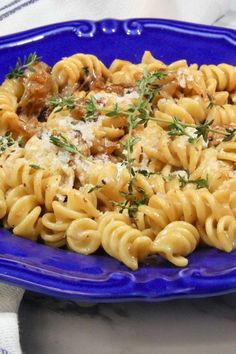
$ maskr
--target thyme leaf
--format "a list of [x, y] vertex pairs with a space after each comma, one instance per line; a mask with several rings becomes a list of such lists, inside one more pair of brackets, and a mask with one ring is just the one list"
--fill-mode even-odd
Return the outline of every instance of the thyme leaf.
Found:
[[112, 110], [107, 112], [106, 115], [106, 116], [111, 117], [117, 116], [119, 113], [119, 107], [117, 103], [116, 102], [113, 106]]
[[177, 136], [188, 135], [185, 129], [185, 127], [183, 123], [176, 117], [175, 118], [174, 116], [173, 121], [168, 127], [168, 135], [173, 136]]
[[200, 124], [199, 124], [195, 126], [196, 132], [197, 137], [198, 137], [202, 136], [204, 141], [207, 142], [208, 140], [208, 135], [211, 130], [210, 128], [211, 124], [212, 126], [213, 120], [209, 121], [206, 120], [204, 123]]
[[208, 181], [208, 177], [205, 179], [201, 179], [191, 180], [184, 177], [185, 176], [178, 175], [178, 177], [181, 189], [182, 188], [186, 186], [186, 185], [190, 183], [196, 185], [196, 188], [199, 189], [204, 188], [208, 188], [209, 184]]
[[234, 138], [234, 134], [236, 130], [236, 129], [228, 128], [226, 128], [226, 133], [224, 139], [223, 137], [223, 142], [226, 142], [232, 140]]
[[15, 68], [10, 67], [10, 71], [6, 76], [7, 79], [19, 78], [23, 76], [24, 74], [25, 69], [27, 69], [27, 67], [30, 71], [34, 72], [35, 70], [32, 66], [38, 62], [41, 61], [41, 57], [38, 57], [35, 51], [34, 53], [30, 53], [28, 57], [26, 56], [25, 55], [22, 63], [21, 57], [20, 59], [18, 56], [18, 59], [16, 63]]
[[138, 171], [137, 169], [137, 173], [138, 173], [146, 177], [151, 177], [149, 176], [154, 175], [157, 173], [153, 172], [150, 172], [146, 170], [139, 169]]
[[23, 138], [21, 137], [19, 137], [15, 140], [12, 135], [12, 132], [6, 132], [5, 135], [1, 136], [0, 137], [0, 154], [6, 150], [9, 147], [15, 144], [19, 146], [22, 146], [23, 142]]
[[105, 185], [106, 185], [106, 181], [104, 180], [100, 181], [103, 183], [101, 184], [99, 184], [95, 185], [88, 190], [88, 193], [92, 193], [92, 192], [101, 188]]
[[70, 97], [51, 97], [48, 101], [48, 103], [49, 105], [54, 107], [54, 112], [59, 112], [64, 108], [66, 107], [69, 110], [71, 110], [75, 108], [76, 107], [75, 100], [73, 96], [68, 96]]
[[207, 95], [209, 102], [207, 108], [207, 109], [211, 109], [215, 106], [215, 102], [214, 104], [213, 99], [212, 97], [208, 92]]
[[87, 103], [85, 107], [86, 111], [86, 116], [87, 120], [90, 120], [94, 118], [95, 115], [96, 117], [97, 107], [97, 101], [95, 97], [93, 96], [91, 96]]
[[69, 143], [65, 137], [62, 134], [56, 135], [51, 134], [49, 138], [50, 143], [51, 143], [71, 153], [79, 153], [78, 149], [77, 148], [74, 144]]
[[[138, 210], [139, 206], [140, 206], [147, 203], [147, 199], [148, 199], [146, 192], [141, 188], [137, 191], [141, 194], [141, 198], [135, 198], [132, 200], [127, 199], [127, 200], [119, 202], [115, 202], [114, 200], [113, 205], [117, 207], [118, 207], [120, 213], [123, 213], [125, 209], [126, 210], [128, 211], [128, 214], [130, 218], [134, 218]], [[128, 193], [121, 192], [120, 194], [124, 197], [128, 197], [131, 195]]]
[[36, 164], [30, 164], [29, 166], [36, 170], [45, 169], [40, 166]]

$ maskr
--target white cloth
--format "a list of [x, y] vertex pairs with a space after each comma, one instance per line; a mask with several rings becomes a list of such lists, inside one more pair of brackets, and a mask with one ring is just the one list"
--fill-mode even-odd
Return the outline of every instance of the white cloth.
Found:
[[19, 307], [21, 301], [25, 290], [19, 288], [6, 285], [0, 283], [0, 354], [20, 354], [21, 352], [19, 337], [18, 321], [17, 314]]
[[77, 19], [85, 19], [98, 20], [104, 18], [116, 18], [121, 19], [139, 17], [150, 17], [167, 18], [207, 24], [211, 24], [225, 13], [229, 7], [229, 0], [135, 0], [0, 0], [0, 34], [3, 35], [20, 31], [53, 23]]
[[[0, 34], [5, 35], [53, 23], [77, 19], [85, 19], [98, 20], [104, 18], [116, 18], [121, 19], [139, 17], [150, 17], [167, 18], [200, 23], [211, 24], [228, 10], [230, 0], [130, 0], [0, 0]], [[0, 354], [17, 354], [21, 353], [18, 330], [17, 313], [18, 309], [24, 290], [0, 284]]]

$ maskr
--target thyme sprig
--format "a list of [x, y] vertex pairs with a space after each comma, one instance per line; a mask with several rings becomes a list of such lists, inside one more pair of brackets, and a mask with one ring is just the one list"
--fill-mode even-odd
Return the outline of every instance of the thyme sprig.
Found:
[[[127, 167], [131, 175], [134, 176], [132, 165], [134, 159], [132, 158], [133, 148], [136, 143], [141, 139], [137, 137], [133, 137], [133, 130], [140, 124], [146, 125], [149, 119], [149, 106], [156, 92], [160, 90], [160, 85], [155, 83], [157, 79], [161, 79], [166, 77], [167, 75], [166, 73], [159, 71], [153, 72], [155, 73], [150, 73], [145, 69], [142, 79], [137, 82], [138, 91], [139, 95], [137, 104], [130, 105], [128, 109], [124, 112], [121, 112], [127, 116], [128, 136], [124, 144], [123, 144], [126, 150], [126, 154], [124, 159], [124, 163]], [[116, 107], [116, 112], [119, 112], [117, 105]]]
[[116, 117], [120, 112], [120, 111], [119, 107], [117, 103], [116, 102], [113, 106], [113, 108], [107, 112], [106, 111], [106, 116], [111, 117]]
[[96, 98], [93, 96], [92, 95], [86, 104], [85, 106], [86, 112], [85, 118], [86, 116], [87, 120], [94, 120], [92, 119], [97, 118], [97, 113], [98, 109], [97, 102]]
[[33, 67], [33, 65], [40, 61], [41, 61], [41, 57], [38, 57], [35, 51], [34, 53], [30, 53], [28, 57], [26, 56], [25, 55], [22, 63], [21, 57], [20, 59], [18, 56], [17, 64], [16, 62], [15, 68], [10, 67], [10, 71], [6, 76], [7, 79], [19, 78], [23, 76], [24, 74], [25, 69], [29, 69], [30, 71], [35, 72], [35, 70]]
[[88, 190], [88, 193], [92, 193], [92, 192], [102, 188], [105, 184], [106, 186], [106, 182], [107, 181], [103, 180], [102, 179], [101, 184], [99, 184], [95, 185]]
[[207, 108], [208, 109], [212, 109], [215, 105], [215, 104], [212, 97], [208, 92], [207, 94], [208, 100], [209, 102]]
[[69, 152], [73, 154], [77, 154], [79, 155], [81, 159], [86, 159], [86, 158], [83, 154], [78, 151], [77, 147], [73, 144], [68, 142], [68, 140], [61, 134], [57, 135], [51, 134], [49, 138], [50, 143], [51, 143], [57, 146], [58, 147], [63, 148], [64, 150]]
[[159, 70], [153, 73], [151, 73], [147, 70], [145, 69], [141, 80], [137, 81], [138, 90], [141, 97], [143, 98], [147, 98], [149, 102], [150, 102], [156, 93], [160, 91], [161, 87], [157, 80], [161, 80], [166, 78], [167, 77], [167, 73]]
[[[173, 120], [168, 127], [168, 134], [171, 136], [177, 136], [184, 135], [189, 137], [188, 142], [190, 143], [194, 143], [196, 142], [198, 138], [202, 136], [204, 141], [207, 142], [208, 140], [208, 136], [210, 132], [218, 134], [224, 136], [223, 141], [229, 141], [233, 139], [234, 138], [236, 129], [231, 128], [227, 128], [224, 130], [212, 129], [211, 126], [213, 124], [213, 120], [209, 121], [206, 120], [206, 121], [200, 124], [190, 124], [184, 123], [181, 121], [176, 117], [174, 117]], [[196, 138], [193, 138], [185, 129], [189, 127], [194, 128], [195, 130], [194, 134], [196, 135]], [[155, 118], [151, 120], [161, 121], [161, 120], [157, 118]]]
[[132, 156], [135, 143], [136, 145], [140, 139], [139, 137], [135, 137], [130, 134], [132, 134], [132, 130], [130, 128], [129, 132], [129, 136], [128, 137], [122, 144], [125, 149], [125, 153], [123, 162], [121, 163], [126, 166], [131, 176], [135, 176], [135, 170], [133, 164], [134, 160], [135, 160]]
[[140, 174], [146, 177], [149, 177], [158, 173], [154, 172], [153, 172], [142, 169], [138, 169], [136, 172], [139, 174]]
[[202, 178], [194, 180], [192, 180], [183, 176], [179, 175], [178, 176], [178, 177], [180, 185], [181, 188], [185, 187], [188, 184], [192, 184], [196, 185], [196, 188], [199, 189], [204, 188], [208, 188], [209, 185], [208, 176], [204, 179]]
[[[141, 195], [141, 198], [138, 199], [137, 197], [132, 199], [133, 200], [127, 199], [123, 200], [125, 201], [117, 202], [113, 201], [113, 205], [119, 208], [119, 212], [122, 213], [126, 210], [128, 211], [128, 213], [129, 217], [135, 220], [135, 216], [138, 210], [139, 206], [140, 206], [147, 203], [148, 199], [146, 192], [141, 188], [139, 188], [138, 191]], [[130, 197], [130, 193], [120, 192], [121, 196], [128, 198]]]
[[68, 108], [66, 109], [71, 110], [75, 108], [76, 106], [75, 99], [73, 96], [69, 96], [67, 97], [51, 97], [48, 101], [48, 105], [54, 107], [54, 112], [59, 112], [64, 109], [62, 108]]
[[15, 143], [18, 146], [22, 146], [23, 144], [23, 138], [19, 136], [16, 140], [13, 137], [12, 132], [7, 132], [2, 136], [0, 136], [0, 154], [4, 152], [7, 148], [14, 145]]
[[29, 166], [34, 169], [37, 170], [39, 170], [42, 169], [40, 170], [45, 169], [39, 165], [35, 164], [30, 164]]
[[97, 101], [95, 97], [91, 95], [90, 99], [83, 103], [80, 102], [79, 105], [76, 101], [76, 97], [72, 96], [62, 97], [63, 96], [60, 96], [56, 97], [51, 97], [47, 102], [48, 105], [53, 107], [54, 108], [54, 112], [59, 112], [63, 109], [65, 108], [69, 110], [72, 110], [76, 108], [80, 108], [84, 111], [86, 120], [89, 121], [96, 119], [97, 119], [97, 115], [101, 108], [97, 106]]
[[[145, 69], [142, 79], [137, 82], [138, 93], [139, 95], [137, 104], [130, 105], [128, 109], [121, 113], [127, 116], [128, 137], [123, 144], [125, 150], [123, 154], [124, 156], [123, 165], [125, 165], [130, 175], [130, 180], [128, 184], [128, 193], [124, 193], [121, 195], [127, 199], [121, 202], [115, 202], [114, 205], [118, 207], [120, 212], [123, 212], [126, 208], [130, 217], [133, 218], [137, 212], [140, 205], [147, 203], [147, 195], [143, 189], [135, 189], [136, 176], [137, 172], [134, 166], [133, 150], [135, 145], [140, 141], [139, 137], [133, 135], [134, 129], [140, 124], [147, 125], [149, 118], [149, 112], [151, 109], [150, 104], [155, 94], [160, 91], [160, 86], [157, 80], [166, 78], [167, 74], [163, 72], [159, 71], [152, 73], [150, 73]], [[107, 113], [108, 116], [114, 116], [122, 112], [120, 112], [117, 104], [112, 111]], [[142, 197], [137, 199], [136, 192], [141, 193]]]

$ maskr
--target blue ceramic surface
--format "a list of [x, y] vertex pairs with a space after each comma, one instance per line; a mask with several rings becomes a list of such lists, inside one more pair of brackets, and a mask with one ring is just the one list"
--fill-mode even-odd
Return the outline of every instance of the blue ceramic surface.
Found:
[[[134, 272], [129, 270], [119, 262], [107, 256], [97, 255], [92, 255], [88, 257], [67, 251], [55, 249], [14, 236], [7, 230], [0, 229], [0, 280], [5, 282], [50, 295], [82, 301], [103, 301], [144, 300], [151, 301], [164, 300], [172, 298], [206, 296], [235, 291], [236, 287], [236, 252], [226, 254], [214, 249], [204, 249], [196, 251], [189, 258], [189, 266], [183, 269], [175, 267], [157, 257], [150, 257]], [[166, 20], [150, 19], [139, 19], [123, 21], [108, 19], [97, 22], [87, 21], [76, 21], [52, 25], [0, 38], [0, 81], [9, 70], [10, 65], [14, 66], [17, 58], [36, 51], [38, 55], [42, 56], [44, 61], [52, 65], [61, 58], [77, 52], [91, 53], [97, 55], [108, 66], [114, 58], [119, 58], [127, 59], [138, 63], [144, 50], [150, 50], [158, 58], [168, 63], [181, 58], [187, 58], [190, 63], [216, 63], [225, 62], [236, 65], [236, 31], [220, 28]]]

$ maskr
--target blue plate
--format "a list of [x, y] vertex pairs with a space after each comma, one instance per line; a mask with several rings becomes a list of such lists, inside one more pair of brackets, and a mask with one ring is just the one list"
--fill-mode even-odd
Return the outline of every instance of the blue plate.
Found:
[[[189, 266], [182, 269], [173, 266], [156, 256], [148, 258], [137, 271], [131, 271], [117, 261], [107, 256], [97, 255], [85, 256], [62, 250], [55, 249], [14, 236], [7, 230], [0, 229], [0, 280], [32, 290], [54, 296], [82, 301], [92, 301], [111, 302], [129, 300], [144, 300], [149, 301], [166, 300], [171, 298], [208, 296], [230, 292], [236, 290], [236, 251], [228, 254], [212, 249], [202, 249], [195, 252], [189, 258]], [[86, 21], [76, 21], [52, 25], [0, 38], [0, 79], [3, 80], [11, 65], [15, 65], [17, 57], [21, 57], [35, 51], [42, 57], [44, 61], [52, 65], [61, 58], [79, 52], [96, 54], [105, 64], [109, 65], [113, 59], [118, 58], [139, 62], [144, 50], [149, 50], [158, 58], [168, 63], [178, 59], [187, 58], [190, 63], [206, 64], [224, 62], [236, 65], [236, 31], [227, 29], [159, 19], [138, 19], [122, 21], [109, 19], [98, 22]]]

